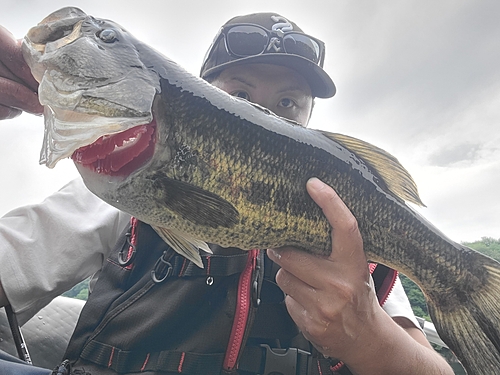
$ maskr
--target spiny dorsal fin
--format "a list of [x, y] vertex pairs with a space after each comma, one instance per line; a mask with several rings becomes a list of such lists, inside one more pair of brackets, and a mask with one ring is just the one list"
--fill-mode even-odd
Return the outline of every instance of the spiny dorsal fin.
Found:
[[414, 203], [420, 206], [425, 206], [420, 199], [417, 187], [413, 179], [409, 173], [399, 162], [396, 158], [384, 150], [364, 141], [341, 134], [319, 131], [329, 138], [340, 144], [355, 154], [360, 158], [380, 177], [387, 187], [390, 192], [396, 196], [406, 201]]
[[205, 242], [191, 237], [178, 231], [172, 229], [153, 226], [152, 227], [165, 242], [169, 245], [179, 254], [196, 264], [199, 268], [204, 268], [203, 262], [199, 253], [200, 249], [212, 254], [211, 250]]

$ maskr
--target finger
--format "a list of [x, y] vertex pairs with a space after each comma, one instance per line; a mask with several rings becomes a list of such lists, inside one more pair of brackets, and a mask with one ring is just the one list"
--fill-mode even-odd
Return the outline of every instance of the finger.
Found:
[[308, 333], [306, 327], [310, 326], [313, 320], [313, 318], [308, 310], [301, 304], [292, 297], [288, 295], [285, 299], [285, 304], [288, 312], [290, 316], [297, 325], [304, 335], [309, 341]]
[[[336, 274], [335, 270], [331, 268], [336, 266], [329, 259], [304, 252], [304, 251], [292, 248], [282, 248], [278, 249], [268, 249], [267, 253], [269, 258], [283, 269], [287, 271], [286, 275], [290, 274], [311, 287], [320, 289], [325, 286], [325, 275]], [[286, 294], [291, 294], [292, 290], [283, 290]], [[282, 286], [277, 274], [277, 281], [280, 287]], [[283, 287], [288, 287], [289, 283], [285, 281]], [[282, 273], [280, 277], [284, 276], [286, 274]]]
[[29, 89], [23, 85], [13, 81], [0, 77], [0, 102], [3, 106], [16, 108], [34, 114], [43, 114], [43, 106], [39, 102], [37, 93]]
[[307, 302], [310, 302], [310, 300], [303, 300], [309, 296], [311, 296], [312, 299], [317, 301], [317, 290], [312, 286], [303, 280], [295, 276], [295, 275], [283, 268], [281, 268], [277, 273], [275, 277], [276, 282], [282, 291], [287, 295], [289, 295], [296, 299], [305, 306], [308, 306]]
[[323, 211], [324, 214], [331, 226], [340, 229], [346, 229], [352, 231], [356, 231], [358, 226], [354, 224], [355, 219], [344, 203], [332, 188], [316, 178], [312, 178], [307, 182], [306, 187], [310, 196]]
[[306, 185], [307, 190], [311, 197], [323, 211], [332, 228], [332, 252], [329, 259], [336, 260], [346, 260], [355, 256], [358, 260], [349, 262], [355, 264], [365, 258], [361, 235], [358, 228], [357, 220], [337, 194], [332, 188], [316, 178], [311, 178]]
[[324, 353], [328, 351], [329, 348], [322, 342], [324, 337], [332, 337], [327, 331], [331, 325], [330, 321], [316, 317], [313, 312], [306, 308], [301, 303], [290, 296], [285, 297], [285, 303], [290, 316], [299, 328], [305, 338], [309, 341], [320, 351]]
[[15, 81], [19, 83], [22, 83], [22, 80], [18, 77], [16, 77], [0, 60], [0, 77], [2, 77], [10, 80]]
[[[286, 295], [287, 307], [292, 318], [299, 315], [299, 312], [307, 312], [311, 318], [313, 317], [322, 322], [327, 321], [326, 312], [335, 302], [335, 290], [334, 286], [329, 290], [328, 297], [325, 298], [324, 292], [308, 284], [302, 280], [296, 277], [282, 268], [276, 273], [276, 281], [278, 285]], [[319, 288], [324, 288], [330, 286], [330, 284], [325, 285], [320, 285]], [[295, 304], [289, 304], [292, 300]]]
[[3, 120], [12, 119], [20, 115], [22, 112], [21, 110], [9, 107], [7, 107], [0, 105], [0, 120]]
[[16, 40], [12, 34], [8, 30], [1, 26], [0, 27], [0, 60], [13, 74], [21, 79], [23, 83], [33, 90], [37, 91], [38, 84], [31, 74], [31, 72], [23, 57], [20, 41]]

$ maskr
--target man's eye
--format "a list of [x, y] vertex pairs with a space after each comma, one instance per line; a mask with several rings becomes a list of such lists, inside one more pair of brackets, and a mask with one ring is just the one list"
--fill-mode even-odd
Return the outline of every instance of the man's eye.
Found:
[[231, 95], [236, 97], [244, 99], [250, 101], [250, 97], [248, 93], [244, 91], [236, 91], [232, 93], [231, 94]]
[[282, 100], [281, 98], [279, 105], [282, 107], [287, 108], [291, 108], [295, 106], [295, 102], [291, 99], [287, 98], [283, 98]]

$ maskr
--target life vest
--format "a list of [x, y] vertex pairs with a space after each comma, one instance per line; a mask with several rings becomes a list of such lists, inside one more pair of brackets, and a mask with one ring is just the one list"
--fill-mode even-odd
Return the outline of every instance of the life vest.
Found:
[[[215, 246], [213, 255], [206, 254], [201, 257], [205, 267], [201, 269], [172, 250], [149, 226], [132, 218], [132, 223], [106, 261], [99, 278], [83, 309], [65, 355], [66, 360], [53, 373], [104, 375], [131, 374], [163, 375], [276, 374], [290, 375], [351, 374], [339, 361], [325, 358], [303, 337], [286, 311], [283, 294], [273, 280], [278, 266], [269, 260], [264, 251], [227, 249], [221, 254]], [[379, 300], [384, 303], [396, 278], [396, 272], [383, 266], [370, 265]]]

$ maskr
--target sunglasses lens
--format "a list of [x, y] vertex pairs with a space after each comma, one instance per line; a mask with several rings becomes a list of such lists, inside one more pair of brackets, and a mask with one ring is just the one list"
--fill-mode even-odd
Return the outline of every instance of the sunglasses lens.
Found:
[[305, 35], [292, 33], [285, 35], [283, 40], [286, 53], [298, 55], [304, 57], [313, 62], [318, 63], [320, 59], [320, 46], [316, 41]]
[[242, 57], [257, 55], [263, 52], [268, 44], [269, 40], [269, 37], [265, 31], [257, 27], [249, 25], [234, 26], [227, 32], [226, 37], [227, 48], [229, 49], [232, 54]]

